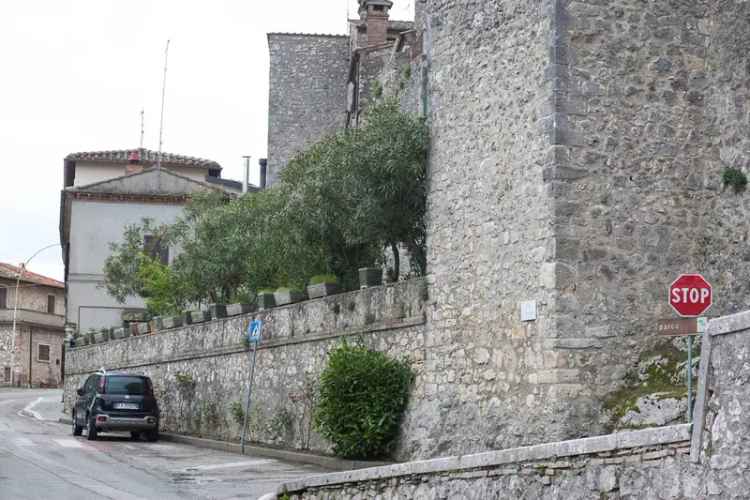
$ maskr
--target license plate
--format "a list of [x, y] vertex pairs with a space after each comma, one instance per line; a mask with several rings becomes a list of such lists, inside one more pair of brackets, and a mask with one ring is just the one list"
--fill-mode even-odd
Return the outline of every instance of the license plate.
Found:
[[135, 410], [139, 409], [139, 405], [136, 403], [115, 403], [114, 406], [115, 409], [134, 410]]

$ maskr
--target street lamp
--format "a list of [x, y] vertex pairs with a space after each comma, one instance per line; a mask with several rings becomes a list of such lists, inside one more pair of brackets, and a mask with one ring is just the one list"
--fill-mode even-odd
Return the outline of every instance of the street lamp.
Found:
[[[14, 383], [14, 374], [16, 369], [15, 364], [15, 350], [16, 328], [16, 324], [18, 304], [20, 282], [24, 271], [29, 262], [38, 254], [47, 249], [54, 247], [59, 246], [59, 243], [55, 243], [46, 246], [38, 250], [28, 258], [25, 262], [21, 264], [20, 269], [18, 273], [15, 290], [13, 315], [12, 324], [11, 353], [11, 378], [10, 382], [12, 387]], [[31, 380], [29, 380], [29, 386], [31, 386]]]

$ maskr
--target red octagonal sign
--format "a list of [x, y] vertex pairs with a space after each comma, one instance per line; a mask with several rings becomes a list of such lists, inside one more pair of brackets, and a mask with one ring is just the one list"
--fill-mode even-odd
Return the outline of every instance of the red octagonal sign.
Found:
[[684, 317], [692, 317], [699, 316], [709, 309], [712, 304], [712, 287], [702, 275], [698, 274], [683, 274], [672, 283], [669, 290], [669, 302], [673, 309], [680, 315]]

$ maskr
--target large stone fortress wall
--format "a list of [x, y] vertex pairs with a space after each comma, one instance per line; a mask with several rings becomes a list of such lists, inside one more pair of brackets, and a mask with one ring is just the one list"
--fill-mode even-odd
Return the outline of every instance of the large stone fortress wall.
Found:
[[748, 111], [746, 105], [750, 32], [748, 3], [735, 1], [647, 2], [623, 0], [603, 3], [575, 1], [557, 2], [552, 19], [559, 40], [550, 62], [555, 76], [554, 108], [556, 128], [553, 138], [554, 164], [545, 176], [554, 200], [554, 218], [557, 303], [555, 314], [558, 335], [588, 347], [587, 359], [580, 359], [578, 376], [598, 400], [616, 387], [636, 352], [654, 343], [654, 319], [674, 316], [665, 299], [667, 285], [682, 272], [702, 272], [714, 286], [715, 304], [710, 315], [728, 314], [748, 305], [747, 200], [722, 187], [721, 173], [727, 166], [746, 167], [748, 156]]
[[[427, 331], [426, 398], [421, 407], [425, 426], [423, 434], [415, 437], [414, 445], [424, 456], [462, 453], [553, 439], [569, 435], [581, 423], [573, 415], [579, 410], [571, 398], [581, 386], [568, 356], [556, 350], [554, 268], [553, 197], [544, 181], [550, 145], [544, 130], [552, 84], [548, 71], [551, 22], [542, 0], [519, 0], [498, 2], [474, 1], [461, 2], [433, 1], [425, 8], [427, 31], [425, 42], [431, 67], [429, 76], [431, 143], [428, 202], [428, 272], [434, 306]], [[518, 303], [535, 299], [539, 320], [521, 323]]]
[[276, 183], [280, 171], [295, 154], [317, 140], [343, 127], [345, 123], [346, 109], [346, 83], [348, 78], [350, 53], [348, 36], [269, 33], [268, 38], [270, 58], [268, 170], [268, 184]]
[[[738, 1], [675, 2], [540, 0], [465, 1], [429, 0], [418, 11], [417, 25], [425, 27], [432, 148], [430, 158], [428, 233], [430, 295], [434, 302], [426, 336], [425, 398], [417, 412], [425, 424], [411, 442], [415, 456], [460, 453], [603, 433], [602, 401], [622, 384], [626, 373], [655, 341], [654, 319], [673, 316], [666, 303], [666, 287], [680, 272], [704, 272], [714, 285], [717, 299], [713, 316], [749, 307], [746, 201], [721, 187], [721, 172], [727, 166], [747, 167], [748, 131], [747, 89], [750, 4]], [[519, 304], [535, 300], [539, 319], [521, 323]]]

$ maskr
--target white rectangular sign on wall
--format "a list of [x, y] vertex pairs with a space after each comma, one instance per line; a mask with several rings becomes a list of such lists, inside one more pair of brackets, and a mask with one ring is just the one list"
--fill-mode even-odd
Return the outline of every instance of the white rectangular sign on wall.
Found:
[[520, 306], [521, 321], [535, 321], [537, 318], [537, 308], [536, 301], [527, 301], [521, 303]]

